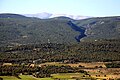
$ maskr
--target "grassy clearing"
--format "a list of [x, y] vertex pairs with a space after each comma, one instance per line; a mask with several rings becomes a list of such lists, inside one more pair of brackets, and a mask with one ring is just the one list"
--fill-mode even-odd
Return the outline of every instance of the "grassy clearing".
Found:
[[82, 78], [84, 74], [78, 73], [62, 73], [58, 74], [54, 74], [50, 75], [53, 77], [51, 78], [57, 78], [61, 79], [65, 78], [70, 79], [74, 77], [78, 78]]
[[0, 76], [0, 78], [3, 78], [3, 80], [21, 80], [13, 76]]

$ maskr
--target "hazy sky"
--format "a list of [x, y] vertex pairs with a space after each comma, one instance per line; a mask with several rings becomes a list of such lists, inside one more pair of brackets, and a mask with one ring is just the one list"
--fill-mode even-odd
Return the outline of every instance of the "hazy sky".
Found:
[[75, 15], [92, 16], [120, 16], [120, 0], [0, 0], [0, 13], [11, 13], [24, 14], [39, 13], [46, 12], [56, 14], [70, 14]]

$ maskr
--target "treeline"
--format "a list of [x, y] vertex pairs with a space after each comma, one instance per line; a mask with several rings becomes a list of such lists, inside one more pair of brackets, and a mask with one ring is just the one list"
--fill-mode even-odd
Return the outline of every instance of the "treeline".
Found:
[[49, 77], [52, 75], [50, 74], [61, 73], [77, 73], [75, 72], [83, 73], [87, 74], [88, 73], [82, 70], [79, 69], [81, 68], [73, 68], [69, 66], [53, 66], [55, 65], [51, 66], [45, 66], [37, 67], [33, 67], [22, 65], [13, 65], [11, 66], [0, 66], [0, 76], [15, 76], [19, 77], [20, 74], [28, 75], [32, 75], [36, 77]]
[[111, 61], [120, 61], [120, 40], [96, 40], [98, 41], [86, 42], [80, 42], [79, 44], [69, 45], [53, 43], [40, 44], [36, 44], [20, 45], [10, 46], [10, 45], [2, 47], [0, 47], [0, 63], [8, 62], [15, 63], [34, 63], [32, 62], [36, 63], [53, 62], [64, 62], [69, 63], [86, 62], [93, 62], [102, 61], [106, 62]]

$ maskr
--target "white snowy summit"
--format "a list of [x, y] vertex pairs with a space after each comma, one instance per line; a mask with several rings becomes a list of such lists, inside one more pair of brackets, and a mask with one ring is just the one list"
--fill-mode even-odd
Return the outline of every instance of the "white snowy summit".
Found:
[[24, 16], [31, 17], [36, 17], [42, 19], [47, 19], [51, 18], [58, 17], [62, 16], [72, 18], [70, 19], [78, 20], [82, 19], [91, 18], [88, 16], [84, 16], [76, 15], [62, 14], [53, 14], [45, 12], [41, 13], [33, 14], [23, 14]]
[[51, 16], [53, 15], [49, 13], [43, 12], [43, 13], [31, 14], [23, 14], [24, 16], [31, 17], [36, 17], [42, 19], [47, 19]]

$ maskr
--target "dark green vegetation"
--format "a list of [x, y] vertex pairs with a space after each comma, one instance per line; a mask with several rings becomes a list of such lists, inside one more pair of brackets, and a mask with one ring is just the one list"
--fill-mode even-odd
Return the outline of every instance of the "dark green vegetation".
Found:
[[20, 45], [12, 46], [0, 47], [0, 62], [4, 62], [19, 63], [25, 62], [26, 63], [35, 63], [52, 62], [63, 62], [67, 60], [67, 63], [87, 62], [106, 61], [119, 61], [120, 59], [120, 40], [98, 40], [100, 41], [90, 42], [82, 42], [78, 44], [71, 45], [57, 44], [50, 43], [42, 44], [34, 44]]

